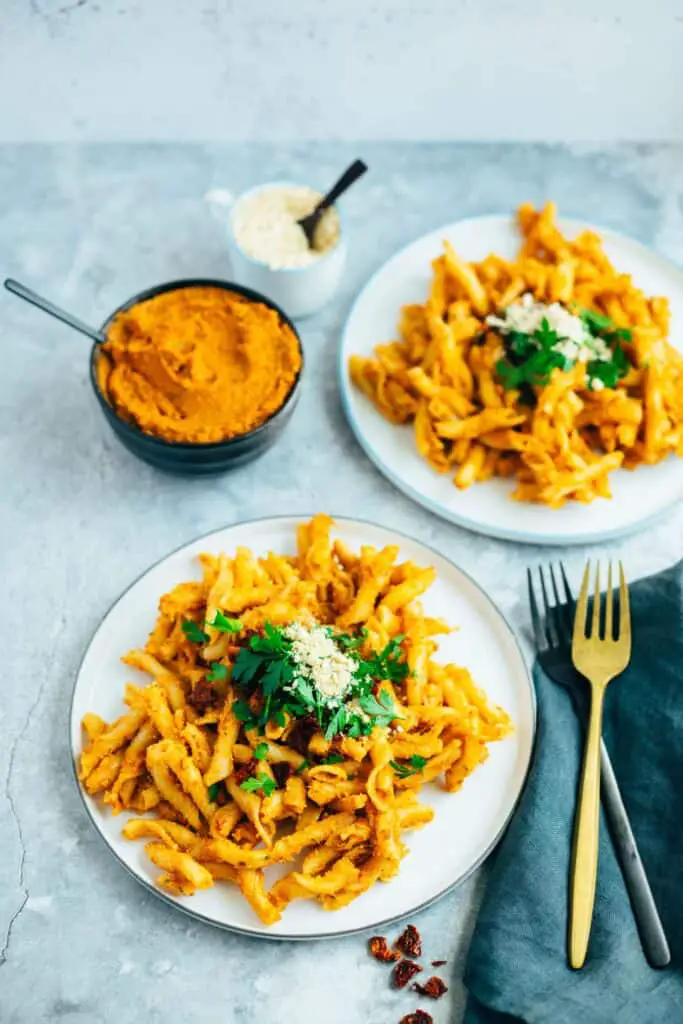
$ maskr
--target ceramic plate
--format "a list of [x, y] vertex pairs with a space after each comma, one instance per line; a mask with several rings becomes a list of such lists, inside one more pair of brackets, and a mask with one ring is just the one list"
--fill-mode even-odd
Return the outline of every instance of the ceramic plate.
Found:
[[[370, 928], [410, 914], [434, 900], [462, 880], [491, 852], [501, 835], [519, 797], [530, 763], [535, 723], [535, 703], [529, 675], [515, 638], [499, 611], [473, 581], [447, 559], [413, 539], [368, 523], [337, 519], [336, 533], [352, 546], [399, 544], [401, 558], [436, 567], [439, 577], [424, 599], [427, 614], [443, 617], [461, 629], [442, 641], [438, 659], [454, 661], [468, 667], [493, 701], [503, 706], [512, 717], [516, 730], [511, 737], [490, 746], [490, 757], [465, 783], [459, 794], [447, 794], [430, 784], [423, 789], [422, 799], [436, 807], [435, 819], [421, 831], [405, 833], [410, 852], [403, 861], [400, 873], [390, 884], [376, 886], [347, 907], [332, 913], [307, 900], [293, 901], [277, 925], [266, 929], [233, 886], [224, 882], [184, 900], [170, 897], [153, 886], [157, 870], [144, 855], [144, 842], [125, 841], [120, 834], [128, 815], [112, 816], [109, 810], [80, 790], [92, 822], [118, 861], [146, 886], [174, 906], [209, 923], [237, 931], [274, 938], [304, 939], [336, 936]], [[247, 545], [257, 553], [293, 553], [297, 518], [275, 518], [232, 526], [192, 542], [151, 568], [121, 596], [99, 627], [86, 652], [76, 680], [71, 711], [71, 743], [74, 762], [81, 748], [81, 718], [90, 709], [110, 721], [122, 713], [124, 685], [138, 674], [120, 663], [120, 656], [132, 648], [143, 645], [154, 624], [159, 597], [180, 581], [201, 577], [196, 556], [201, 552], [233, 552], [238, 545]], [[138, 683], [148, 683], [150, 678], [140, 675]]]
[[[557, 510], [511, 500], [514, 481], [495, 479], [459, 492], [452, 484], [450, 475], [437, 474], [418, 453], [411, 426], [398, 427], [385, 420], [364, 395], [351, 385], [347, 363], [352, 354], [370, 355], [375, 345], [395, 338], [400, 309], [404, 304], [423, 302], [427, 296], [431, 277], [431, 262], [442, 250], [442, 239], [449, 239], [459, 254], [468, 261], [479, 261], [492, 252], [513, 259], [519, 246], [519, 234], [511, 217], [489, 216], [457, 222], [424, 236], [394, 256], [371, 279], [355, 303], [344, 330], [340, 354], [340, 382], [345, 412], [361, 446], [380, 471], [408, 496], [440, 516], [463, 527], [498, 538], [538, 544], [579, 544], [611, 539], [642, 527], [683, 497], [683, 460], [672, 457], [657, 466], [642, 466], [635, 472], [619, 470], [611, 474], [612, 500], [596, 499], [590, 506], [572, 502]], [[587, 228], [600, 233], [607, 253], [618, 269], [632, 275], [636, 284], [648, 294], [668, 296], [672, 314], [671, 343], [683, 351], [683, 271], [635, 241], [583, 222], [560, 220], [559, 228], [570, 237]]]

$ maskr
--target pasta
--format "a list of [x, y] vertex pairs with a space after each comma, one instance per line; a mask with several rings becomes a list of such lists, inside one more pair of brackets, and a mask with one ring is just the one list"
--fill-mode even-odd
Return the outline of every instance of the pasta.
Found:
[[570, 241], [556, 227], [554, 203], [538, 211], [524, 204], [516, 214], [523, 241], [516, 259], [510, 262], [492, 253], [479, 263], [466, 263], [446, 241], [443, 254], [434, 260], [431, 289], [424, 304], [403, 307], [396, 341], [378, 345], [372, 357], [351, 356], [350, 372], [353, 383], [371, 399], [385, 418], [396, 424], [412, 423], [418, 451], [437, 472], [453, 474], [455, 487], [462, 489], [495, 476], [516, 478], [513, 498], [558, 508], [568, 500], [589, 502], [598, 497], [611, 497], [608, 476], [615, 469], [657, 463], [672, 454], [683, 456], [683, 355], [668, 343], [669, 310], [666, 298], [648, 297], [610, 263], [596, 234], [586, 231]]
[[[122, 829], [127, 840], [144, 840], [148, 859], [159, 869], [158, 886], [178, 897], [224, 882], [236, 885], [262, 922], [273, 925], [293, 899], [315, 899], [326, 911], [342, 908], [378, 882], [394, 878], [406, 851], [402, 833], [429, 823], [434, 811], [418, 799], [423, 785], [435, 781], [452, 793], [487, 756], [489, 743], [505, 737], [513, 728], [506, 712], [491, 705], [464, 668], [434, 660], [438, 635], [451, 631], [446, 622], [425, 616], [419, 599], [434, 581], [434, 569], [397, 562], [398, 549], [364, 546], [357, 554], [332, 537], [333, 520], [321, 514], [299, 528], [296, 556], [255, 555], [241, 547], [232, 555], [201, 555], [203, 579], [180, 584], [160, 599], [158, 619], [144, 650], [131, 651], [122, 660], [153, 677], [147, 686], [128, 685], [124, 697], [128, 710], [110, 725], [94, 714], [86, 714], [79, 777], [87, 792], [99, 795], [114, 813], [134, 812]], [[289, 873], [270, 883], [268, 868], [286, 863]]]

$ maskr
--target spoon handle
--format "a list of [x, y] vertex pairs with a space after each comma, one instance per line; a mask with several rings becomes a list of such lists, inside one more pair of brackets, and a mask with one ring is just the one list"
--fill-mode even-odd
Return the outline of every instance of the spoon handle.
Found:
[[314, 213], [318, 214], [330, 206], [359, 178], [368, 170], [368, 167], [362, 160], [358, 159], [351, 164], [320, 202], [315, 209]]
[[107, 340], [104, 334], [62, 309], [24, 285], [12, 279], [5, 279], [4, 284], [5, 288], [9, 291], [87, 336], [97, 343], [103, 343]]

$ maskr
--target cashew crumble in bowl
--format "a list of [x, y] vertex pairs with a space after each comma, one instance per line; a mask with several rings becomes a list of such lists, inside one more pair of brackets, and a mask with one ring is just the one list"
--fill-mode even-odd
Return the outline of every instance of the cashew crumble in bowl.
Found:
[[338, 209], [334, 206], [325, 211], [317, 227], [311, 247], [298, 221], [311, 212], [322, 198], [322, 194], [313, 188], [294, 183], [280, 182], [259, 186], [241, 195], [233, 204], [228, 223], [228, 236], [234, 273], [240, 282], [272, 296], [291, 317], [307, 316], [321, 309], [336, 291], [345, 265], [346, 251], [345, 231]]

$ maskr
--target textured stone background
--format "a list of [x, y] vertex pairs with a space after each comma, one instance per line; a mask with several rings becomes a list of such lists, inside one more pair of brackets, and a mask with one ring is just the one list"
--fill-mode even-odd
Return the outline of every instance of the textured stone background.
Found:
[[683, 138], [683, 9], [677, 0], [443, 0], [63, 0], [1, 0], [0, 21], [0, 140], [260, 140], [316, 138], [351, 139], [658, 140]]

